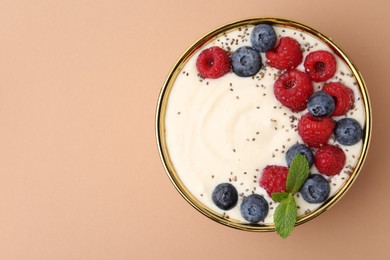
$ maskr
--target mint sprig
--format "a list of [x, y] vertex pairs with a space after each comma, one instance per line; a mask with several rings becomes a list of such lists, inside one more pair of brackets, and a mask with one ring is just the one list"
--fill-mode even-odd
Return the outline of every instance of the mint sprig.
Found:
[[286, 184], [286, 192], [282, 192], [272, 193], [272, 199], [275, 201], [280, 203], [276, 209], [274, 215], [274, 220], [276, 231], [282, 238], [288, 237], [291, 233], [295, 225], [297, 217], [297, 211], [296, 202], [293, 196], [296, 192], [298, 192], [305, 181], [309, 175], [309, 165], [306, 157], [299, 153], [293, 158], [290, 166], [287, 177]]

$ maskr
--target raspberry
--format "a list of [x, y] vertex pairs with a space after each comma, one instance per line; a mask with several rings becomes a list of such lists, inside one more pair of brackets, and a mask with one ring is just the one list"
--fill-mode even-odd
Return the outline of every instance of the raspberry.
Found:
[[199, 73], [203, 78], [218, 78], [228, 73], [231, 69], [230, 59], [225, 51], [219, 47], [213, 45], [213, 47], [203, 50], [199, 55], [196, 62], [196, 66]]
[[313, 92], [313, 87], [309, 77], [303, 72], [299, 71], [295, 69], [293, 69], [283, 73], [276, 81], [274, 84], [274, 92], [276, 99], [280, 101], [284, 105], [294, 111], [301, 111], [305, 109], [307, 105], [307, 101]]
[[335, 124], [333, 120], [330, 117], [320, 118], [315, 117], [308, 113], [301, 117], [298, 123], [298, 132], [304, 142], [311, 147], [320, 147], [326, 144], [331, 135], [332, 135]]
[[331, 95], [335, 100], [335, 109], [332, 115], [333, 116], [339, 116], [343, 115], [353, 106], [354, 100], [354, 96], [353, 91], [349, 88], [340, 83], [336, 82], [332, 82], [325, 84], [322, 90], [327, 93]]
[[305, 70], [312, 80], [316, 82], [320, 82], [325, 81], [331, 78], [335, 74], [336, 68], [336, 60], [334, 56], [330, 52], [322, 50], [318, 50], [320, 51], [315, 51], [308, 54], [305, 59], [304, 64]]
[[267, 192], [269, 196], [272, 196], [272, 193], [286, 191], [286, 181], [288, 172], [288, 168], [287, 167], [279, 166], [275, 166], [271, 165], [273, 166], [267, 166], [263, 169], [262, 174], [260, 181], [260, 186], [264, 188]]
[[328, 145], [327, 145], [318, 149], [317, 153], [315, 155], [315, 159], [314, 161], [315, 165], [319, 172], [328, 176], [332, 176], [337, 174], [342, 170], [344, 166], [346, 161], [346, 157], [342, 149], [336, 146]]
[[270, 51], [266, 53], [266, 58], [268, 59], [270, 66], [281, 70], [286, 69], [290, 69], [298, 66], [303, 60], [303, 56], [300, 45], [296, 40], [290, 37], [281, 37], [278, 45]]

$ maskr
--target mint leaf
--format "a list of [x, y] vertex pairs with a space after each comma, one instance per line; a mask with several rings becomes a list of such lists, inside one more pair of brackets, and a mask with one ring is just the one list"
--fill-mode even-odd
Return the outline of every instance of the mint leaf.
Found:
[[293, 158], [293, 159], [290, 165], [286, 183], [286, 188], [287, 192], [289, 192], [293, 194], [299, 191], [304, 182], [307, 178], [309, 174], [309, 165], [307, 160], [305, 156], [299, 153]]
[[288, 197], [289, 193], [285, 192], [274, 192], [276, 193], [272, 193], [272, 199], [276, 202], [280, 202]]
[[291, 233], [294, 227], [296, 222], [297, 212], [296, 202], [291, 193], [289, 193], [287, 197], [283, 200], [281, 202], [276, 209], [274, 213], [274, 220], [276, 231], [282, 238], [284, 238], [288, 237]]

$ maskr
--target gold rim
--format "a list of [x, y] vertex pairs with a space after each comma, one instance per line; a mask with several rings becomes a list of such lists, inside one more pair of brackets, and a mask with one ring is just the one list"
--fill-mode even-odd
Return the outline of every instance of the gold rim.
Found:
[[365, 127], [363, 137], [363, 145], [361, 153], [356, 166], [350, 177], [347, 181], [337, 193], [319, 208], [311, 213], [298, 218], [296, 225], [302, 224], [318, 216], [333, 206], [336, 202], [340, 200], [356, 179], [362, 167], [367, 154], [371, 137], [372, 119], [371, 108], [368, 93], [363, 78], [350, 59], [334, 42], [324, 35], [312, 28], [308, 26], [295, 21], [279, 18], [252, 18], [233, 22], [213, 30], [197, 41], [181, 56], [169, 74], [162, 88], [158, 101], [156, 115], [156, 136], [159, 153], [165, 170], [174, 186], [185, 200], [190, 203], [193, 207], [206, 216], [217, 222], [227, 226], [241, 230], [261, 232], [275, 231], [275, 225], [266, 225], [248, 224], [237, 221], [225, 219], [219, 214], [211, 210], [198, 201], [181, 182], [174, 168], [169, 156], [165, 141], [165, 126], [164, 124], [166, 107], [170, 91], [177, 76], [186, 62], [193, 54], [197, 50], [205, 44], [225, 31], [229, 31], [241, 26], [248, 25], [255, 25], [261, 23], [266, 23], [288, 27], [303, 31], [317, 37], [328, 45], [340, 58], [344, 60], [351, 70], [357, 81], [358, 86], [362, 95], [365, 111]]

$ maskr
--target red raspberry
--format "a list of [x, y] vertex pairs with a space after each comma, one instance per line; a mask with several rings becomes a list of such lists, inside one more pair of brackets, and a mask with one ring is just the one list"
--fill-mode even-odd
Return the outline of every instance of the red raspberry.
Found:
[[296, 40], [290, 37], [281, 37], [278, 45], [270, 51], [266, 53], [266, 58], [268, 59], [270, 66], [274, 67], [281, 70], [286, 69], [290, 69], [298, 66], [303, 60], [303, 56], [300, 45]]
[[333, 120], [330, 117], [320, 118], [315, 117], [308, 113], [301, 117], [298, 123], [298, 132], [304, 142], [311, 147], [320, 147], [326, 144], [331, 135], [332, 135], [335, 124]]
[[353, 106], [354, 100], [354, 96], [353, 91], [349, 88], [340, 83], [336, 82], [331, 82], [326, 84], [325, 84], [322, 90], [332, 96], [335, 100], [335, 109], [332, 115], [333, 116], [339, 116], [343, 115]]
[[260, 186], [264, 188], [267, 192], [269, 196], [272, 196], [272, 193], [277, 192], [281, 192], [286, 191], [286, 181], [288, 173], [288, 169], [287, 167], [279, 166], [275, 166], [271, 165], [273, 166], [267, 166], [263, 169], [262, 174], [260, 181]]
[[332, 176], [337, 174], [342, 170], [344, 166], [346, 161], [346, 157], [342, 149], [336, 146], [328, 145], [327, 145], [318, 149], [315, 155], [315, 159], [314, 162], [316, 167], [319, 172], [328, 176]]
[[280, 101], [284, 105], [294, 111], [300, 111], [304, 110], [307, 106], [307, 101], [313, 92], [313, 87], [309, 77], [303, 72], [299, 71], [295, 69], [293, 69], [283, 73], [276, 81], [274, 84], [274, 92], [276, 99]]
[[219, 47], [213, 45], [213, 47], [203, 50], [199, 55], [197, 59], [196, 66], [199, 73], [203, 78], [218, 78], [228, 73], [231, 69], [230, 59], [225, 51]]
[[318, 82], [326, 81], [331, 78], [335, 74], [336, 70], [336, 60], [334, 56], [330, 52], [322, 50], [318, 50], [320, 51], [315, 51], [308, 54], [305, 59], [304, 64], [305, 70], [313, 81]]

